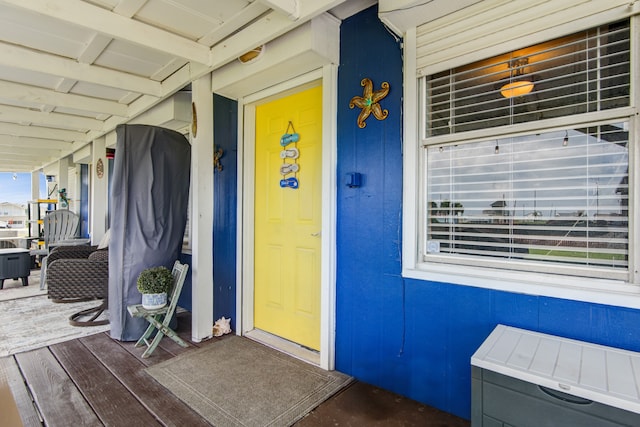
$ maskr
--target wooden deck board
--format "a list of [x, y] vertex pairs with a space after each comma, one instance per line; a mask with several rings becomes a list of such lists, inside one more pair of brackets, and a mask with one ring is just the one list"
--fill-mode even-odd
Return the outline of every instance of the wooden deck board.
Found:
[[[147, 374], [145, 368], [173, 357], [174, 352], [192, 351], [211, 344], [225, 337], [194, 343], [190, 341], [190, 320], [188, 312], [178, 330], [182, 337], [192, 345], [186, 349], [175, 349], [170, 339], [162, 339], [162, 345], [148, 359], [140, 359], [143, 349], [134, 349], [134, 342], [122, 342], [111, 339], [108, 333], [102, 333], [49, 347], [0, 359], [0, 368], [5, 367], [13, 395], [25, 426], [43, 426], [33, 403], [43, 415], [44, 426], [120, 426], [139, 425], [188, 426], [210, 426], [210, 424]], [[396, 425], [400, 426], [469, 427], [469, 422], [415, 402], [399, 405], [405, 398], [369, 385], [347, 387], [293, 426], [333, 426], [338, 425], [369, 426]], [[119, 404], [117, 410], [127, 413], [140, 410], [141, 405], [155, 421], [146, 423], [114, 418], [101, 420], [96, 412], [104, 412], [104, 397], [100, 392]], [[81, 354], [79, 367], [72, 367], [78, 350]], [[5, 413], [0, 413], [0, 426], [6, 425]], [[91, 381], [92, 374], [101, 381]], [[36, 401], [32, 403], [30, 389]], [[372, 414], [380, 419], [372, 421]], [[116, 380], [121, 386], [113, 385]]]
[[102, 425], [95, 413], [48, 348], [44, 348], [15, 355], [16, 360], [30, 389], [35, 402], [39, 408], [45, 423], [49, 427], [67, 427], [71, 425], [93, 426]]
[[[210, 426], [208, 422], [163, 387], [144, 371], [145, 365], [122, 346], [114, 346], [114, 341], [104, 334], [99, 334], [80, 339], [81, 341], [116, 378], [134, 395], [139, 399], [154, 416], [162, 420], [164, 425]], [[158, 355], [169, 354], [158, 348], [149, 359], [153, 363], [159, 363], [164, 357], [155, 358]]]
[[138, 425], [145, 426], [160, 425], [152, 415], [147, 411], [145, 407], [134, 398], [124, 385], [113, 376], [109, 369], [96, 361], [97, 357], [78, 340], [74, 340], [51, 346], [51, 351], [90, 404], [101, 422], [106, 425]]
[[3, 421], [9, 425], [22, 425], [26, 427], [37, 426], [41, 426], [41, 420], [33, 404], [31, 397], [25, 384], [23, 378], [13, 357], [0, 358], [0, 414], [2, 414]]

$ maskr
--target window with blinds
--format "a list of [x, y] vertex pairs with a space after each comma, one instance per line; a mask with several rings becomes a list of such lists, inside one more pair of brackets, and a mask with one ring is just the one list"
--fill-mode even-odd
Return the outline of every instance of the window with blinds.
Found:
[[427, 253], [450, 254], [560, 263], [616, 269], [626, 269], [628, 264], [628, 127], [626, 122], [583, 128], [579, 128], [443, 147], [427, 147], [427, 208]]
[[629, 20], [599, 27], [450, 70], [426, 77], [425, 127], [424, 136], [428, 137], [533, 121], [616, 108], [629, 105], [630, 59]]
[[[623, 107], [630, 106], [630, 83], [629, 22], [607, 25], [435, 75], [425, 77], [424, 198], [423, 213], [424, 225], [423, 252], [425, 260], [473, 265], [492, 265], [528, 271], [554, 272], [593, 277], [623, 277], [629, 270], [629, 155], [631, 118]], [[552, 119], [532, 132], [531, 124], [518, 129], [519, 124]], [[585, 124], [584, 112], [597, 120], [593, 125]], [[598, 115], [617, 108], [627, 113]], [[509, 124], [514, 133], [496, 130]], [[460, 139], [440, 138], [459, 133]]]

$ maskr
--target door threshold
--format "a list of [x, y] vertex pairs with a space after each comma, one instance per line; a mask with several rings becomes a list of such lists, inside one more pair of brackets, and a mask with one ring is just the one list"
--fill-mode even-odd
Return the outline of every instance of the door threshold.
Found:
[[289, 355], [293, 357], [316, 366], [320, 366], [320, 352], [306, 348], [293, 342], [261, 330], [257, 329], [252, 330], [244, 333], [244, 336], [248, 338]]

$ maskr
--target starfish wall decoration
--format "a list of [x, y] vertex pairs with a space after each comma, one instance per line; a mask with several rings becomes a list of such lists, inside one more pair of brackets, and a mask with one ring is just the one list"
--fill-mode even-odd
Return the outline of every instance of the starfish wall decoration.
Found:
[[384, 98], [389, 93], [389, 83], [384, 81], [381, 85], [381, 89], [373, 92], [373, 84], [370, 78], [363, 78], [360, 85], [364, 87], [363, 96], [354, 96], [350, 101], [349, 106], [352, 110], [355, 106], [362, 109], [359, 115], [357, 121], [359, 127], [363, 129], [366, 125], [365, 121], [372, 112], [376, 119], [383, 120], [387, 118], [388, 114], [388, 109], [382, 109], [378, 102]]

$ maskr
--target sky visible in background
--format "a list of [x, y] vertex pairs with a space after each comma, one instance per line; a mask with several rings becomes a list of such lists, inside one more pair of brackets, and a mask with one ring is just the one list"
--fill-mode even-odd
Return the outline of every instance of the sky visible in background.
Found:
[[[31, 185], [31, 173], [18, 173], [0, 172], [0, 202], [8, 202], [22, 205], [26, 205], [28, 201], [32, 200]], [[46, 184], [44, 175], [40, 173], [40, 190], [39, 192], [41, 195], [45, 193]]]

